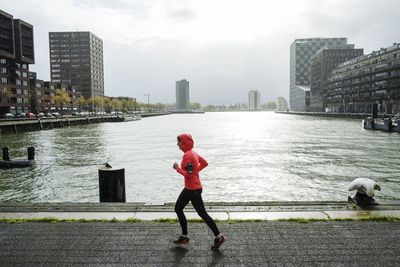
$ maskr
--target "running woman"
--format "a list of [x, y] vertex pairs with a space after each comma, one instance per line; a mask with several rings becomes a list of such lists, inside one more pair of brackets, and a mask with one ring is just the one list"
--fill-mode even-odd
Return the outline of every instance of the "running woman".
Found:
[[226, 237], [220, 233], [215, 222], [208, 214], [205, 209], [201, 194], [202, 194], [202, 185], [199, 178], [199, 172], [203, 169], [208, 166], [207, 161], [202, 157], [192, 150], [194, 143], [192, 136], [189, 134], [182, 134], [177, 137], [177, 145], [184, 153], [182, 160], [181, 165], [175, 162], [172, 167], [179, 173], [184, 176], [184, 188], [177, 200], [175, 206], [175, 211], [178, 217], [182, 231], [182, 235], [177, 240], [173, 241], [176, 244], [188, 244], [189, 240], [187, 228], [187, 221], [185, 216], [183, 210], [190, 201], [198, 214], [208, 226], [215, 235], [214, 243], [211, 247], [211, 249], [218, 249], [223, 244], [226, 239]]

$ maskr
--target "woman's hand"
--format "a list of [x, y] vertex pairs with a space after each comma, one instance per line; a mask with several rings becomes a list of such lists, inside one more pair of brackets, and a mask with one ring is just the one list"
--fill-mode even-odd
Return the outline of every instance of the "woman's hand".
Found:
[[178, 169], [179, 168], [179, 164], [175, 162], [173, 165], [174, 170], [175, 169]]

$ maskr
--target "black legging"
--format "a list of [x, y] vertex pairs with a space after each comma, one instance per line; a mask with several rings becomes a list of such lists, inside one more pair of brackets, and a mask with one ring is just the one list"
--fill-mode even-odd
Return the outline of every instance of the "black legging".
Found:
[[208, 214], [205, 209], [201, 194], [202, 193], [202, 189], [195, 190], [183, 189], [176, 202], [175, 209], [175, 213], [176, 211], [181, 226], [183, 235], [187, 235], [187, 221], [185, 216], [183, 210], [190, 201], [198, 214], [204, 221], [216, 236], [220, 233], [217, 226], [215, 222]]

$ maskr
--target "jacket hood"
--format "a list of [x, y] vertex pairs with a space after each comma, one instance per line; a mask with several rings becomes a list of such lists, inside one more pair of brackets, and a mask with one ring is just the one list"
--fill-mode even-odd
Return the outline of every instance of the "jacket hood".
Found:
[[182, 148], [184, 152], [185, 152], [192, 149], [194, 145], [194, 142], [192, 136], [189, 134], [182, 134], [178, 136], [178, 138], [181, 142]]

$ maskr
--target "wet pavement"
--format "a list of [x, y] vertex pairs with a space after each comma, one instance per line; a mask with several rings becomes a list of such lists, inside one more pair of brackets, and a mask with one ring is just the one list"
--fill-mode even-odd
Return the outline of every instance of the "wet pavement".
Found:
[[289, 221], [261, 221], [236, 223], [218, 222], [218, 226], [228, 239], [217, 252], [210, 249], [213, 239], [212, 233], [204, 223], [188, 223], [190, 244], [177, 246], [171, 242], [180, 234], [179, 223], [138, 222], [134, 223], [120, 222], [60, 223], [0, 223], [0, 266], [203, 266], [321, 266], [400, 266], [400, 221], [326, 221], [302, 223]]

